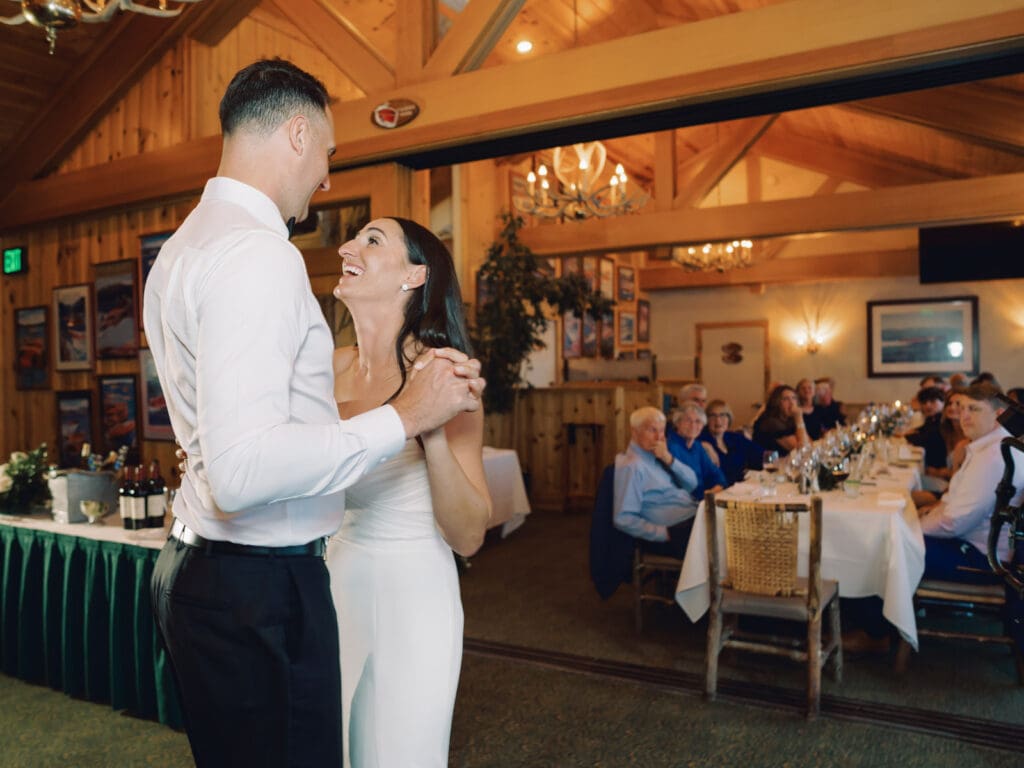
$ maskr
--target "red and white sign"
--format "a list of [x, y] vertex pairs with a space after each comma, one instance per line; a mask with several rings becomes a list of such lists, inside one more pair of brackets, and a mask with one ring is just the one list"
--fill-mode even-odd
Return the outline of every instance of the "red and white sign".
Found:
[[416, 103], [408, 99], [396, 98], [387, 101], [377, 106], [373, 111], [371, 118], [372, 122], [377, 126], [384, 129], [394, 129], [410, 122], [419, 114], [419, 108]]

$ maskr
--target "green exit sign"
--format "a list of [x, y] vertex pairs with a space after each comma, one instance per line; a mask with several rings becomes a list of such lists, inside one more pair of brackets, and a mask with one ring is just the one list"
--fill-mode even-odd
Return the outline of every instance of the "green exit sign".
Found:
[[5, 248], [3, 251], [3, 274], [8, 275], [19, 274], [25, 272], [27, 268], [26, 258], [27, 252], [23, 245], [18, 247]]

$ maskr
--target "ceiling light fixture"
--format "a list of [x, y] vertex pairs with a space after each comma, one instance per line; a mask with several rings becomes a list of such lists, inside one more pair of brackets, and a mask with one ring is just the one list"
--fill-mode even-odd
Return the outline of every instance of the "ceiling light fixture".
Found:
[[714, 271], [723, 272], [730, 269], [750, 267], [753, 263], [753, 243], [749, 240], [736, 240], [729, 242], [707, 243], [702, 246], [680, 246], [672, 248], [671, 259], [688, 271]]
[[516, 51], [520, 54], [526, 54], [532, 51], [533, 47], [532, 42], [524, 39], [516, 43]]
[[553, 153], [553, 180], [546, 165], [542, 164], [527, 175], [527, 194], [513, 195], [513, 203], [521, 212], [542, 218], [582, 220], [593, 217], [602, 218], [636, 211], [646, 203], [649, 197], [643, 189], [631, 190], [627, 176], [621, 162], [606, 180], [603, 173], [608, 151], [600, 141], [556, 148]]
[[43, 29], [49, 44], [50, 55], [54, 53], [58, 30], [68, 29], [77, 25], [79, 21], [87, 23], [98, 23], [110, 21], [118, 10], [130, 11], [146, 15], [164, 18], [175, 17], [181, 13], [185, 3], [197, 3], [203, 0], [170, 0], [174, 7], [168, 8], [169, 0], [10, 0], [21, 5], [21, 14], [11, 17], [0, 17], [0, 23], [15, 25], [27, 22]]

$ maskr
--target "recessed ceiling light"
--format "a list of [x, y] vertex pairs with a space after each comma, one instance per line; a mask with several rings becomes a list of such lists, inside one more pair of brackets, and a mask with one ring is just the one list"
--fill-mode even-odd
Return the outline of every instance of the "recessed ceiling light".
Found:
[[533, 45], [531, 41], [527, 40], [520, 40], [516, 45], [516, 49], [518, 53], [523, 54], [529, 53], [533, 49]]

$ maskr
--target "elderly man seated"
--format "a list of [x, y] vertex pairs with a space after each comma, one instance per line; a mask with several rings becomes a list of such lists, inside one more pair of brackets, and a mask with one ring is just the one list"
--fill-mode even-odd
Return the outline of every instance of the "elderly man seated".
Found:
[[665, 433], [666, 418], [661, 411], [653, 407], [641, 407], [630, 415], [631, 440], [626, 450], [616, 456], [614, 486], [613, 520], [616, 527], [631, 536], [651, 542], [650, 551], [682, 558], [685, 552], [697, 505], [691, 493], [697, 489], [698, 478], [690, 467], [675, 459], [667, 448]]

